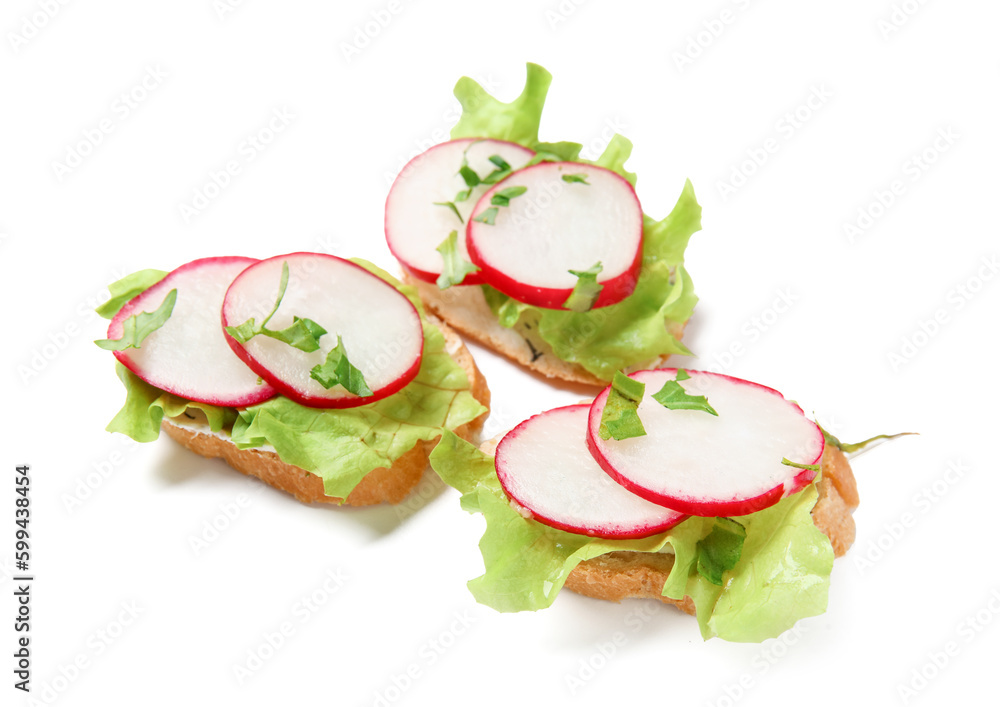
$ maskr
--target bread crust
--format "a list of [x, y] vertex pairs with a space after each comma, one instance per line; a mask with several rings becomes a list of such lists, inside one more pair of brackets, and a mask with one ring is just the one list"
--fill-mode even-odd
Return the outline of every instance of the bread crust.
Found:
[[[688, 614], [695, 615], [695, 604], [689, 596], [677, 601], [661, 594], [674, 563], [673, 554], [622, 551], [609, 553], [581, 562], [570, 572], [564, 585], [568, 589], [590, 597], [618, 602], [628, 598], [651, 598], [676, 606]], [[843, 556], [855, 540], [856, 527], [852, 514], [859, 504], [856, 481], [847, 459], [840, 449], [827, 443], [821, 460], [822, 476], [818, 486], [818, 499], [812, 513], [815, 524], [830, 540], [836, 557]], [[501, 435], [483, 443], [479, 448], [486, 454], [493, 455]]]
[[[415, 287], [426, 307], [463, 334], [502, 354], [517, 363], [547, 377], [593, 386], [606, 387], [609, 382], [598, 378], [578, 364], [565, 361], [557, 357], [549, 344], [537, 334], [535, 323], [522, 321], [512, 328], [504, 328], [488, 306], [480, 286], [453, 286], [443, 291], [434, 284], [419, 279], [404, 270], [404, 282]], [[668, 356], [661, 356], [629, 367], [626, 372], [664, 366]], [[683, 332], [683, 325], [678, 325], [670, 330], [679, 340]]]
[[[166, 434], [189, 450], [208, 458], [221, 458], [238, 471], [260, 479], [269, 485], [289, 493], [302, 503], [340, 503], [341, 499], [325, 495], [322, 478], [296, 466], [283, 462], [274, 451], [259, 449], [240, 449], [223, 433], [213, 433], [197, 418], [193, 422], [182, 416], [163, 420], [161, 427]], [[437, 440], [419, 442], [390, 466], [375, 469], [364, 477], [343, 502], [354, 507], [382, 503], [398, 504], [419, 482], [428, 464], [428, 456]], [[435, 316], [427, 314], [427, 319], [441, 330], [446, 342], [446, 350], [465, 372], [470, 383], [470, 393], [488, 409], [490, 402], [490, 391], [471, 354], [456, 332]], [[455, 433], [469, 441], [481, 428], [489, 412], [485, 412], [474, 420], [456, 429]]]
[[[683, 600], [675, 600], [660, 594], [675, 560], [672, 554], [631, 552], [617, 552], [600, 556], [582, 562], [570, 572], [564, 586], [573, 591], [591, 597], [617, 602], [629, 598], [652, 598], [677, 607], [693, 616], [696, 608], [690, 597], [685, 596]], [[846, 457], [838, 448], [827, 443], [821, 462], [822, 476], [818, 486], [819, 498], [811, 514], [816, 526], [829, 537], [836, 557], [843, 556], [855, 540], [856, 527], [852, 514], [859, 502], [855, 478]]]

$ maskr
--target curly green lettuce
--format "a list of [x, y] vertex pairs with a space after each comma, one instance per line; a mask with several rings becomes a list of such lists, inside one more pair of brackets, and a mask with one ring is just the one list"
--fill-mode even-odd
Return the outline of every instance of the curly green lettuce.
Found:
[[[502, 325], [509, 328], [521, 323], [537, 327], [537, 332], [559, 358], [579, 365], [600, 379], [610, 380], [615, 371], [671, 354], [691, 354], [679, 339], [697, 301], [690, 276], [683, 267], [684, 253], [691, 235], [701, 229], [701, 208], [688, 180], [672, 212], [660, 221], [644, 215], [642, 264], [636, 289], [629, 297], [614, 305], [583, 312], [564, 311], [528, 306], [486, 285], [482, 286], [488, 303]], [[581, 144], [570, 142], [539, 142], [538, 133], [544, 103], [552, 77], [543, 67], [528, 63], [525, 88], [517, 99], [506, 104], [489, 95], [481, 86], [467, 76], [459, 80], [454, 91], [464, 111], [451, 133], [452, 139], [472, 137], [500, 139], [519, 143], [540, 153], [536, 160], [549, 159], [595, 164], [614, 171], [635, 185], [637, 175], [624, 169], [632, 150], [632, 143], [622, 135], [615, 134], [598, 160], [590, 161], [580, 158]]]
[[168, 272], [154, 269], [145, 269], [131, 274], [109, 285], [110, 299], [94, 311], [102, 317], [109, 320], [113, 318], [127, 302], [165, 278]]
[[734, 568], [723, 573], [722, 587], [712, 583], [697, 571], [698, 543], [710, 534], [717, 519], [691, 517], [668, 531], [646, 538], [614, 540], [591, 537], [559, 530], [522, 516], [509, 502], [496, 477], [493, 458], [448, 432], [431, 455], [431, 465], [444, 481], [462, 493], [461, 504], [465, 510], [485, 516], [486, 530], [480, 542], [486, 573], [468, 583], [475, 600], [505, 613], [550, 607], [571, 571], [582, 561], [615, 551], [674, 552], [674, 563], [661, 594], [678, 601], [689, 595], [696, 605], [696, 616], [703, 638], [719, 637], [734, 642], [758, 642], [778, 636], [801, 619], [825, 612], [834, 554], [829, 540], [814, 524], [810, 515], [819, 495], [814, 484], [763, 511], [733, 518], [747, 529], [741, 558]]
[[[474, 419], [488, 410], [472, 396], [466, 373], [447, 352], [445, 338], [438, 328], [427, 320], [416, 292], [368, 262], [355, 258], [355, 262], [395, 286], [415, 304], [421, 317], [424, 333], [423, 359], [416, 378], [400, 391], [373, 403], [349, 409], [319, 409], [302, 406], [280, 395], [248, 408], [220, 407], [187, 400], [149, 385], [119, 363], [117, 372], [126, 390], [126, 402], [106, 429], [125, 434], [140, 442], [157, 440], [162, 419], [200, 411], [213, 431], [226, 431], [239, 448], [272, 447], [283, 461], [322, 477], [326, 495], [344, 499], [372, 469], [390, 466], [420, 441], [429, 441]], [[101, 308], [111, 316], [126, 303]], [[111, 292], [126, 290], [130, 284], [114, 284]]]

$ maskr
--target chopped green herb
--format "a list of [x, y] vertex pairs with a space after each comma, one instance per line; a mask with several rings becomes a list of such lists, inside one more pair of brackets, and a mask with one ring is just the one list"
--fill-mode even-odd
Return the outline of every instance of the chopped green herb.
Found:
[[788, 466], [800, 469], [818, 472], [821, 470], [821, 465], [817, 464], [812, 465], [808, 464], [803, 464], [792, 461], [786, 458], [782, 458], [781, 463]]
[[481, 180], [476, 172], [470, 168], [467, 162], [463, 162], [458, 173], [461, 175], [467, 187], [472, 188], [478, 186], [481, 182]]
[[589, 186], [589, 182], [586, 181], [588, 175], [584, 173], [576, 173], [574, 174], [568, 174], [562, 175], [562, 181], [569, 183], [581, 183]]
[[645, 389], [645, 384], [629, 377], [619, 371], [615, 373], [602, 415], [598, 435], [605, 440], [612, 438], [619, 440], [635, 437], [644, 436], [646, 432], [638, 415], [637, 408], [643, 397]]
[[619, 370], [613, 378], [612, 386], [613, 390], [636, 404], [640, 403], [644, 394], [645, 384], [628, 376]]
[[836, 447], [848, 455], [856, 455], [875, 447], [884, 442], [893, 440], [903, 436], [920, 434], [910, 432], [887, 435], [878, 435], [857, 443], [844, 443], [820, 426], [826, 442]]
[[708, 402], [706, 396], [695, 396], [689, 395], [679, 382], [690, 378], [689, 374], [683, 369], [678, 369], [675, 380], [667, 381], [661, 389], [651, 397], [666, 408], [673, 410], [681, 409], [702, 411], [717, 416], [717, 412]]
[[489, 225], [494, 225], [496, 217], [499, 211], [498, 207], [504, 207], [509, 206], [510, 200], [524, 194], [528, 188], [521, 186], [516, 186], [503, 189], [495, 193], [491, 198], [491, 206], [485, 210], [478, 216], [471, 220]]
[[258, 334], [259, 332], [254, 318], [251, 318], [241, 324], [225, 327], [225, 331], [234, 339], [239, 343], [244, 344]]
[[482, 183], [486, 185], [492, 185], [504, 179], [512, 173], [509, 171], [495, 170], [482, 179]]
[[293, 316], [293, 324], [285, 329], [277, 330], [264, 329], [260, 333], [290, 345], [305, 352], [311, 352], [319, 349], [319, 338], [328, 332], [325, 329], [312, 320]]
[[597, 275], [603, 270], [602, 262], [598, 262], [587, 270], [578, 271], [569, 269], [570, 273], [576, 276], [578, 280], [571, 294], [563, 304], [564, 309], [576, 312], [586, 312], [593, 308], [603, 288], [597, 281]]
[[495, 206], [491, 206], [485, 210], [478, 216], [474, 217], [472, 221], [483, 223], [489, 225], [495, 225], [495, 219], [498, 213], [498, 208]]
[[489, 157], [489, 161], [495, 165], [496, 169], [494, 170], [481, 180], [483, 184], [492, 185], [502, 180], [512, 172], [512, 168], [500, 155], [493, 155]]
[[259, 325], [256, 324], [255, 319], [252, 317], [239, 325], [225, 327], [226, 332], [240, 343], [244, 344], [255, 336], [263, 332], [264, 327], [277, 311], [284, 296], [289, 276], [289, 270], [287, 262], [283, 262], [278, 294], [274, 305], [271, 311]]
[[441, 275], [437, 279], [437, 285], [442, 290], [461, 283], [468, 274], [479, 271], [479, 268], [463, 258], [458, 249], [458, 231], [452, 230], [449, 235], [436, 249], [442, 256], [444, 264]]
[[509, 206], [510, 200], [523, 194], [527, 191], [527, 187], [521, 186], [514, 186], [500, 190], [493, 194], [491, 201], [492, 206]]
[[[458, 173], [463, 179], [468, 188], [458, 192], [452, 202], [434, 202], [438, 205], [450, 207], [463, 223], [462, 218], [455, 204], [468, 200], [471, 196], [473, 189], [480, 185], [492, 185], [507, 177], [512, 171], [512, 167], [499, 155], [491, 155], [488, 159], [496, 168], [485, 177], [481, 177], [468, 165], [467, 148], [463, 154], [463, 161]], [[508, 206], [511, 199], [522, 194], [526, 191], [526, 187], [512, 187], [497, 192], [492, 198], [492, 206]], [[494, 225], [497, 209], [491, 208], [472, 220], [490, 225]]]
[[115, 340], [105, 339], [96, 340], [95, 344], [104, 350], [119, 351], [129, 348], [139, 348], [146, 337], [163, 326], [171, 316], [177, 297], [177, 290], [173, 289], [167, 295], [159, 307], [152, 313], [143, 312], [131, 316], [124, 320], [121, 338]]
[[293, 324], [282, 330], [269, 330], [266, 325], [278, 310], [285, 294], [289, 277], [289, 270], [287, 261], [282, 264], [282, 271], [277, 298], [273, 308], [260, 324], [256, 323], [253, 317], [238, 325], [225, 327], [225, 331], [239, 343], [244, 344], [259, 334], [279, 340], [305, 352], [310, 352], [318, 350], [320, 337], [327, 333], [325, 329], [312, 320], [293, 316]]
[[490, 162], [494, 164], [499, 170], [504, 171], [511, 171], [512, 169], [510, 165], [499, 155], [493, 155], [488, 158]]
[[310, 376], [321, 384], [324, 388], [329, 389], [335, 385], [340, 384], [351, 393], [364, 397], [372, 396], [373, 394], [360, 370], [350, 363], [343, 345], [342, 338], [338, 335], [336, 346], [328, 352], [326, 360], [323, 364], [318, 364], [310, 370]]
[[506, 177], [511, 171], [511, 166], [498, 155], [493, 155], [488, 160], [498, 167], [484, 178], [480, 178], [478, 174], [468, 164], [467, 149], [463, 155], [463, 162], [458, 173], [462, 176], [467, 188], [458, 192], [451, 202], [433, 202], [437, 205], [450, 208], [459, 219], [461, 223], [465, 223], [463, 219], [455, 204], [467, 201], [471, 196], [474, 188], [480, 185], [491, 185]]
[[[465, 224], [464, 220], [459, 211], [455, 203], [456, 202], [434, 202], [434, 205], [443, 206], [449, 208], [459, 220], [459, 222]], [[468, 192], [460, 192], [460, 194], [468, 194]], [[456, 196], [456, 200], [460, 200]]]
[[723, 586], [723, 573], [735, 568], [741, 556], [747, 530], [742, 524], [730, 518], [716, 518], [716, 522], [709, 534], [697, 543], [697, 573], [716, 586]]

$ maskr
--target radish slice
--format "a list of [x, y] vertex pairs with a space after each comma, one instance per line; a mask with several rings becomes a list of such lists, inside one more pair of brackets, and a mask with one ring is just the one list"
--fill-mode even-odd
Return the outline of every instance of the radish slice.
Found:
[[222, 406], [247, 406], [267, 400], [277, 393], [271, 386], [259, 383], [258, 376], [245, 366], [229, 347], [219, 325], [219, 317], [226, 290], [237, 275], [258, 260], [242, 257], [217, 257], [196, 260], [177, 268], [162, 280], [128, 302], [110, 322], [108, 339], [121, 339], [126, 318], [145, 312], [154, 312], [173, 289], [178, 291], [171, 316], [163, 326], [147, 336], [139, 348], [130, 348], [113, 352], [120, 362], [147, 383], [168, 392], [193, 401]]
[[[579, 280], [571, 271], [585, 271], [600, 263], [602, 268], [596, 279], [603, 288], [592, 307], [601, 307], [616, 303], [633, 292], [641, 265], [642, 233], [642, 210], [633, 188], [624, 178], [609, 170], [591, 165], [568, 162], [545, 163], [527, 167], [494, 186], [481, 197], [467, 226], [467, 245], [472, 262], [481, 268], [483, 279], [498, 290], [527, 304], [561, 310]], [[495, 206], [493, 197], [513, 187], [526, 187], [527, 191], [511, 199], [507, 206]], [[492, 225], [475, 220], [489, 217], [491, 208], [495, 217]]]
[[496, 449], [495, 466], [499, 480], [506, 493], [537, 521], [561, 530], [604, 538], [638, 538], [656, 534], [681, 522], [686, 516], [647, 501], [616, 484], [596, 463], [587, 450], [585, 442], [589, 405], [579, 404], [559, 408], [536, 415], [518, 425], [501, 440]]
[[[475, 186], [466, 200], [455, 202], [456, 195], [470, 187], [459, 173], [465, 159], [478, 177], [485, 178], [499, 167], [488, 159], [497, 154], [514, 170], [522, 168], [535, 154], [532, 150], [513, 143], [489, 139], [476, 140], [471, 138], [450, 141], [435, 146], [414, 158], [402, 170], [391, 187], [386, 201], [385, 232], [388, 245], [394, 256], [416, 277], [434, 283], [442, 272], [443, 260], [437, 249], [453, 230], [459, 231], [458, 252], [466, 261], [470, 260], [465, 243], [465, 225], [478, 199], [489, 185]], [[482, 284], [482, 280], [478, 273], [471, 273], [463, 279], [462, 285]], [[462, 219], [448, 207], [439, 204], [454, 203]]]
[[680, 385], [692, 396], [705, 396], [719, 416], [696, 410], [673, 410], [665, 408], [652, 398], [667, 382], [676, 379], [677, 369], [640, 371], [629, 376], [647, 386], [637, 411], [647, 435], [621, 440], [599, 438], [598, 430], [610, 387], [597, 396], [590, 408], [588, 446], [599, 465], [624, 487], [649, 500], [675, 510], [697, 516], [738, 516], [761, 510], [804, 488], [814, 479], [816, 472], [782, 464], [782, 458], [804, 465], [818, 465], [824, 449], [824, 437], [817, 425], [805, 417], [800, 407], [769, 387], [719, 374], [694, 371]]
[[[319, 338], [320, 349], [308, 353], [268, 336], [258, 335], [241, 344], [226, 332], [226, 338], [235, 353], [254, 371], [282, 394], [303, 405], [324, 408], [345, 408], [368, 404], [395, 393], [409, 383], [417, 374], [422, 359], [423, 336], [420, 317], [412, 303], [392, 285], [361, 267], [336, 256], [312, 253], [293, 253], [263, 260], [242, 272], [233, 282], [226, 294], [222, 310], [222, 327], [239, 325], [253, 317], [257, 323], [266, 318], [277, 300], [284, 262], [288, 262], [289, 274], [287, 288], [279, 307], [267, 324], [270, 330], [280, 330], [293, 325], [293, 317], [312, 319], [328, 332]], [[373, 395], [360, 397], [338, 383], [327, 389], [309, 375], [313, 368], [324, 363], [330, 350], [337, 346], [339, 335], [351, 364], [360, 370]]]

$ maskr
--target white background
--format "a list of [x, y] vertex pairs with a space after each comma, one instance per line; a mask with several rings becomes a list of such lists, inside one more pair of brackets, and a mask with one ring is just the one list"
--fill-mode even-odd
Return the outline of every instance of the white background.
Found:
[[[998, 5], [989, 2], [720, 2], [692, 4], [585, 2], [277, 2], [69, 3], [11, 0], [0, 14], [0, 262], [5, 318], [0, 573], [0, 703], [29, 704], [12, 686], [14, 464], [32, 465], [33, 699], [63, 705], [308, 704], [573, 703], [740, 705], [837, 704], [857, 695], [874, 704], [924, 704], [971, 698], [990, 677], [1000, 645], [1000, 571], [996, 564], [997, 281]], [[616, 129], [632, 139], [644, 211], [660, 219], [690, 177], [704, 210], [704, 231], [692, 238], [687, 263], [701, 298], [686, 341], [700, 358], [684, 363], [744, 376], [778, 388], [847, 441], [904, 429], [922, 433], [870, 452], [855, 462], [861, 493], [856, 546], [834, 568], [828, 613], [763, 646], [701, 640], [694, 619], [651, 602], [603, 603], [565, 592], [543, 613], [504, 616], [474, 603], [464, 584], [483, 569], [477, 547], [483, 520], [460, 511], [456, 493], [428, 480], [402, 508], [310, 508], [163, 439], [140, 447], [102, 430], [124, 400], [110, 357], [90, 342], [104, 335], [104, 322], [91, 313], [112, 280], [140, 268], [170, 269], [197, 257], [233, 254], [262, 257], [303, 249], [362, 256], [393, 268], [380, 226], [387, 186], [406, 158], [443, 138], [459, 113], [450, 89], [461, 74], [474, 76], [506, 101], [519, 94], [528, 60], [545, 65], [555, 75], [542, 124], [542, 139], [580, 141], [593, 157]], [[476, 347], [474, 352], [495, 393], [491, 434], [535, 412], [580, 398], [581, 390], [555, 387]], [[231, 159], [240, 171], [195, 217], [180, 213]], [[246, 142], [279, 114], [273, 141], [252, 156]], [[228, 515], [236, 517], [199, 553], [191, 545]], [[257, 667], [240, 681], [236, 667]]]

